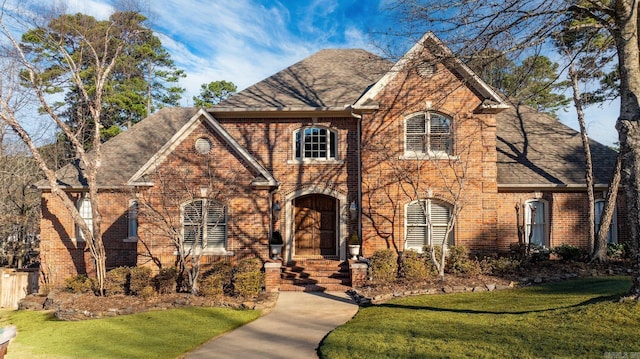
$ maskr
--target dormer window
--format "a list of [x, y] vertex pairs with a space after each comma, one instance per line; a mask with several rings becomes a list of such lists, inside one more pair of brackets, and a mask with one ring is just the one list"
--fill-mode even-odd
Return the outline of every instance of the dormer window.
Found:
[[431, 156], [436, 155], [451, 155], [453, 145], [451, 123], [451, 119], [441, 114], [433, 112], [424, 112], [405, 119], [405, 156], [415, 156], [426, 155]]
[[337, 133], [327, 128], [319, 127], [305, 127], [294, 132], [295, 154], [295, 158], [298, 160], [336, 160]]

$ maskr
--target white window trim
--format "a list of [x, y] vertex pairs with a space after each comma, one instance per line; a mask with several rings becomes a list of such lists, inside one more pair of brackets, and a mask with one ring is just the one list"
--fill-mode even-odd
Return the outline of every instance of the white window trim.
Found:
[[[409, 150], [407, 148], [407, 122], [412, 119], [418, 116], [426, 116], [432, 113], [445, 118], [449, 120], [449, 126], [450, 130], [449, 134], [452, 144], [451, 152], [453, 153], [453, 119], [449, 116], [436, 111], [426, 111], [422, 112], [414, 113], [404, 118], [404, 125], [403, 140], [404, 154], [399, 157], [399, 159], [406, 160], [444, 159], [457, 159], [458, 156], [450, 154], [445, 151], [432, 151], [430, 143], [426, 153], [421, 151]], [[425, 117], [425, 128], [426, 132], [423, 136], [431, 136], [430, 132], [431, 125], [427, 126], [427, 122]]]
[[[233, 255], [233, 252], [227, 251], [228, 241], [228, 217], [227, 206], [221, 202], [205, 198], [197, 198], [190, 201], [183, 203], [180, 208], [181, 230], [182, 239], [184, 242], [185, 235], [184, 231], [185, 227], [184, 218], [184, 208], [190, 203], [197, 201], [203, 201], [203, 208], [210, 202], [218, 203], [222, 205], [224, 210], [224, 242], [222, 247], [209, 247], [204, 239], [202, 243], [204, 247], [194, 247], [194, 245], [182, 244], [185, 250], [193, 251], [197, 254], [226, 255]], [[206, 238], [206, 233], [207, 227], [205, 224], [204, 233], [202, 233], [203, 239]]]
[[529, 224], [527, 220], [527, 215], [530, 219], [530, 213], [531, 213], [529, 205], [534, 202], [538, 202], [543, 203], [545, 209], [544, 220], [545, 220], [544, 227], [544, 239], [543, 248], [550, 248], [551, 244], [550, 218], [550, 212], [551, 210], [548, 201], [543, 199], [531, 199], [524, 202], [525, 209], [525, 239], [526, 243], [529, 243]]
[[[288, 164], [301, 164], [305, 163], [322, 164], [341, 164], [345, 161], [340, 160], [339, 145], [340, 141], [338, 131], [335, 130], [326, 126], [304, 126], [293, 131], [291, 136], [292, 144], [292, 160], [287, 161]], [[326, 150], [327, 156], [323, 158], [319, 158], [309, 157], [311, 158], [304, 157], [304, 145], [303, 138], [301, 135], [300, 157], [297, 157], [296, 150], [297, 143], [296, 139], [296, 135], [308, 129], [323, 129], [327, 131], [327, 148]], [[331, 157], [330, 149], [331, 147], [331, 139], [333, 133], [335, 140], [335, 156]]]
[[[408, 241], [407, 240], [408, 231], [409, 227], [426, 227], [426, 233], [429, 234], [429, 227], [433, 225], [429, 224], [431, 216], [431, 206], [434, 199], [423, 199], [421, 200], [415, 200], [405, 204], [404, 209], [404, 246], [403, 246], [405, 250], [416, 250], [420, 253], [422, 252], [422, 248], [426, 245], [433, 246], [433, 240], [431, 234], [427, 239], [428, 243], [424, 243], [422, 247], [418, 249], [414, 248], [407, 248]], [[409, 206], [419, 202], [425, 202], [427, 215], [427, 219], [425, 224], [409, 225], [407, 215]], [[439, 204], [448, 209], [450, 218], [452, 214], [450, 205], [444, 201], [434, 200]], [[454, 227], [449, 235], [453, 237], [451, 245], [455, 245], [455, 224]], [[450, 245], [448, 239], [444, 244], [445, 252]], [[445, 227], [448, 226], [448, 222]]]
[[[136, 199], [130, 199], [129, 202], [127, 222], [127, 236], [124, 240], [124, 242], [137, 242], [138, 238], [139, 223], [138, 222], [139, 201]], [[135, 234], [131, 234], [132, 225], [132, 221], [135, 221]]]

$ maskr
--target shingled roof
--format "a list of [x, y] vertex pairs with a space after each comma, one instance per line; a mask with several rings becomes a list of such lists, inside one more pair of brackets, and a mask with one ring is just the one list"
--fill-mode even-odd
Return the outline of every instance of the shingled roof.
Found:
[[[558, 187], [585, 186], [585, 159], [580, 133], [563, 124], [556, 119], [541, 113], [530, 107], [524, 106], [517, 106], [497, 114], [498, 185], [505, 187], [521, 187], [525, 186]], [[594, 180], [596, 184], [607, 185], [610, 179], [617, 155], [615, 151], [595, 141], [591, 141], [590, 145], [594, 167]]]
[[[161, 149], [172, 137], [177, 132], [197, 113], [198, 108], [163, 108], [102, 145], [102, 165], [98, 174], [98, 185], [104, 187], [115, 187], [125, 185], [131, 177]], [[58, 171], [60, 184], [66, 187], [87, 187], [86, 179], [80, 175], [78, 164], [69, 164]], [[48, 188], [48, 182], [40, 181], [37, 186], [43, 188]]]
[[[206, 117], [217, 112], [240, 110], [246, 112], [273, 109], [293, 108], [305, 111], [319, 108], [340, 109], [354, 103], [392, 68], [392, 63], [364, 50], [343, 49], [321, 51], [244, 90], [215, 106]], [[505, 110], [497, 114], [498, 185], [504, 188], [513, 187], [584, 186], [584, 157], [579, 133], [556, 120], [529, 107], [520, 107]], [[123, 133], [103, 144], [103, 162], [98, 178], [100, 187], [115, 187], [124, 185], [150, 161], [197, 113], [197, 108], [165, 108], [150, 116]], [[605, 185], [608, 181], [615, 161], [616, 153], [602, 144], [591, 141], [596, 183]], [[61, 169], [61, 184], [71, 187], [85, 187], [87, 182], [80, 175], [77, 167], [70, 165]], [[46, 188], [48, 184], [41, 182], [38, 186]], [[256, 163], [256, 168], [264, 169]]]
[[351, 105], [372, 85], [391, 69], [394, 63], [361, 49], [329, 49], [320, 51], [285, 69], [247, 88], [215, 106], [216, 109], [231, 108], [248, 108], [257, 109], [280, 108], [343, 108], [347, 105]]

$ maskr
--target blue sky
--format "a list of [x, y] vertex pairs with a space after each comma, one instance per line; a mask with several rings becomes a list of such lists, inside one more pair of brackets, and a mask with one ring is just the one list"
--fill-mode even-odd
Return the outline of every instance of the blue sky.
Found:
[[[242, 89], [324, 48], [361, 48], [380, 54], [370, 38], [395, 26], [396, 21], [385, 7], [390, 0], [312, 0], [308, 1], [292, 0], [179, 0], [173, 1], [147, 0], [149, 9], [149, 23], [172, 56], [178, 67], [186, 71], [187, 77], [181, 84], [188, 90], [183, 100], [183, 105], [192, 106], [191, 98], [198, 93], [201, 84], [217, 80], [232, 81]], [[602, 108], [594, 107], [587, 109], [586, 114], [591, 137], [607, 145], [613, 144], [618, 139], [614, 126], [618, 113], [617, 103], [608, 104]], [[112, 11], [113, 0], [67, 0], [71, 12], [81, 12], [105, 19]], [[577, 130], [576, 112], [571, 108], [567, 113], [560, 113], [561, 121]], [[407, 49], [413, 44], [406, 43]]]

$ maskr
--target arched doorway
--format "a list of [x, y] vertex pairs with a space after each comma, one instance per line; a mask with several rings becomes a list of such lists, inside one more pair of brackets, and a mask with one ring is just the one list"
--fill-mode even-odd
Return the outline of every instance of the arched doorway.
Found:
[[338, 254], [337, 238], [338, 212], [338, 203], [336, 199], [330, 196], [321, 194], [309, 194], [294, 199], [293, 203], [294, 213], [293, 229], [294, 231], [294, 252], [296, 257], [305, 257], [312, 258], [316, 257], [331, 258], [337, 258]]

